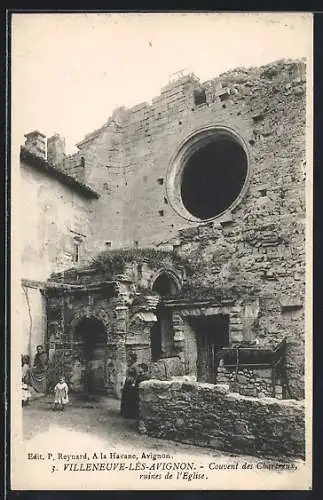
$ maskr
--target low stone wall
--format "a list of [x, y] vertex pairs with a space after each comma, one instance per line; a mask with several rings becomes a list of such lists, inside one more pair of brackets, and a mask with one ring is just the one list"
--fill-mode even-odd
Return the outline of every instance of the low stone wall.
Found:
[[150, 380], [142, 383], [140, 387], [140, 408], [139, 431], [154, 437], [169, 439], [185, 443], [209, 447], [228, 452], [266, 456], [305, 458], [305, 431], [304, 402], [292, 400], [280, 400], [272, 398], [264, 398], [260, 399], [229, 392], [229, 387], [224, 385], [216, 385], [179, 380], [171, 381]]
[[282, 399], [283, 390], [280, 379], [277, 380], [274, 388], [273, 388], [271, 370], [269, 369], [250, 369], [244, 368], [237, 370], [234, 368], [229, 369], [224, 367], [219, 366], [217, 372], [217, 384], [222, 384], [229, 385], [231, 392], [236, 392], [243, 395], [256, 397], [260, 398], [265, 397], [273, 397], [273, 390], [275, 391], [275, 398]]

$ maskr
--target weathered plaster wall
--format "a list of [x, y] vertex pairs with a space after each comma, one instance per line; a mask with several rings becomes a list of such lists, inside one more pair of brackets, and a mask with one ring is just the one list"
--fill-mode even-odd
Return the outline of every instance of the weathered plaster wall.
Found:
[[22, 277], [26, 279], [41, 280], [46, 280], [52, 272], [58, 272], [74, 265], [73, 258], [73, 246], [74, 238], [77, 234], [84, 235], [80, 248], [80, 264], [88, 257], [87, 242], [90, 232], [90, 222], [94, 202], [85, 198], [60, 182], [22, 162], [20, 171], [21, 177], [21, 190], [24, 194], [19, 216], [21, 228], [25, 228], [28, 233], [22, 240], [23, 248], [21, 249]]
[[151, 380], [140, 384], [140, 406], [139, 429], [150, 436], [214, 448], [235, 453], [282, 457], [304, 458], [305, 452], [305, 432], [304, 403], [292, 400], [279, 400], [272, 398], [265, 398], [261, 399], [230, 393], [228, 387], [223, 385], [214, 385], [183, 381], [163, 381]]
[[36, 346], [44, 343], [44, 334], [46, 331], [46, 307], [45, 300], [38, 287], [34, 285], [34, 286], [24, 284], [21, 286], [20, 301], [21, 306], [18, 310], [20, 324], [22, 329], [22, 334], [18, 336], [22, 341], [20, 350], [22, 354], [29, 355], [33, 363], [33, 358], [36, 352]]
[[88, 256], [87, 240], [90, 232], [90, 220], [92, 212], [92, 202], [84, 198], [57, 180], [37, 170], [23, 162], [20, 169], [20, 191], [22, 195], [22, 201], [19, 212], [16, 216], [19, 221], [19, 227], [25, 236], [19, 239], [21, 246], [20, 250], [21, 260], [21, 279], [29, 281], [40, 282], [39, 286], [33, 284], [24, 286], [29, 298], [29, 306], [25, 294], [22, 288], [21, 299], [21, 306], [19, 313], [22, 317], [21, 326], [22, 324], [23, 353], [34, 355], [35, 345], [45, 343], [46, 319], [44, 301], [39, 288], [44, 281], [49, 278], [50, 274], [67, 268], [74, 264], [73, 260], [74, 248], [74, 237], [80, 233], [81, 241], [79, 249], [80, 265]]

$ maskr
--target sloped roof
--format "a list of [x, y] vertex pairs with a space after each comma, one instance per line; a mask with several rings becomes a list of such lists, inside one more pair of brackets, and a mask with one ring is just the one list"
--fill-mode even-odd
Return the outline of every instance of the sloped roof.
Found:
[[99, 199], [99, 194], [91, 188], [78, 180], [77, 179], [58, 169], [49, 163], [44, 159], [35, 155], [22, 146], [20, 152], [20, 160], [25, 163], [39, 171], [44, 173], [51, 177], [56, 178], [60, 182], [76, 192], [77, 192], [86, 198], [93, 199]]

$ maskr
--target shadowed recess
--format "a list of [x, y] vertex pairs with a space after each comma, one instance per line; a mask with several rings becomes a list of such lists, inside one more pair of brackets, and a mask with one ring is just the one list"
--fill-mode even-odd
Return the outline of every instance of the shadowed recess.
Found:
[[218, 138], [194, 152], [185, 165], [182, 176], [181, 191], [182, 202], [187, 210], [194, 216], [202, 220], [208, 219], [217, 216], [230, 207], [240, 193], [244, 185], [247, 174], [248, 165], [247, 156], [243, 148], [234, 139], [227, 137]]

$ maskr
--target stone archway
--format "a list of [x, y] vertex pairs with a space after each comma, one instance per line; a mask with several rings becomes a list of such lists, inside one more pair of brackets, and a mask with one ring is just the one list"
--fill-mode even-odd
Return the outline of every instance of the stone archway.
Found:
[[174, 296], [180, 291], [181, 285], [180, 281], [176, 274], [172, 271], [167, 269], [161, 269], [154, 277], [152, 281], [151, 289], [156, 292], [162, 297], [169, 296]]
[[70, 320], [68, 326], [73, 354], [72, 379], [72, 389], [77, 392], [83, 392], [97, 394], [104, 394], [114, 397], [118, 396], [118, 370], [120, 373], [120, 367], [117, 361], [118, 355], [116, 341], [113, 334], [115, 327], [115, 316], [112, 310], [102, 307], [95, 307], [87, 306], [82, 308], [78, 308]]

